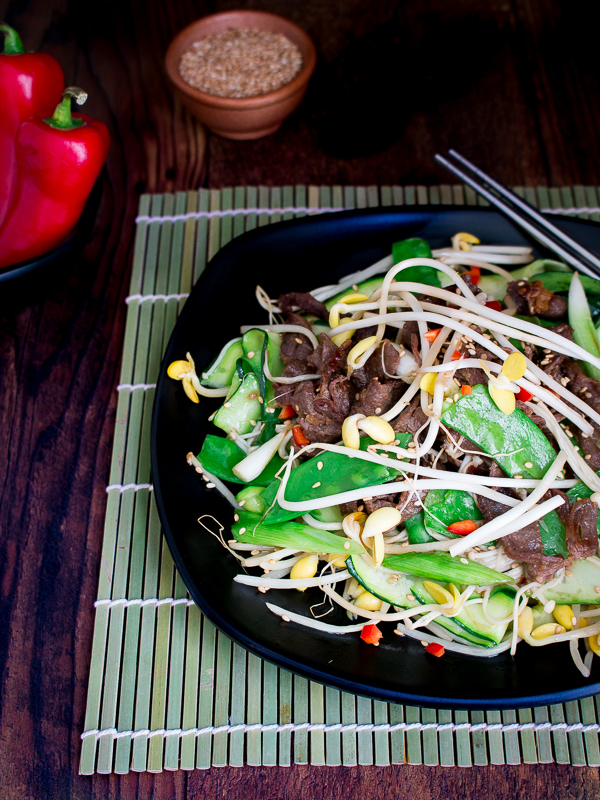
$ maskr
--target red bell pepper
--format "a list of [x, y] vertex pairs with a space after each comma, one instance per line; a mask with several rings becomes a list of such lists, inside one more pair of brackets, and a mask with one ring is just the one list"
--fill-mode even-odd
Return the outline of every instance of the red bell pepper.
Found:
[[72, 230], [79, 218], [108, 153], [109, 139], [108, 130], [103, 123], [81, 114], [72, 115], [70, 110], [71, 98], [76, 97], [79, 103], [84, 102], [87, 96], [82, 90], [71, 87], [64, 91], [62, 99], [51, 118], [45, 119], [36, 118], [23, 122], [18, 131], [15, 144], [18, 165], [17, 186], [12, 205], [0, 230], [0, 268], [43, 254], [59, 245]]
[[532, 399], [533, 395], [532, 393], [521, 387], [519, 392], [516, 396], [517, 399], [523, 402], [526, 402]]
[[462, 395], [467, 395], [472, 394], [472, 387], [469, 385], [462, 385], [461, 387], [461, 391]]
[[459, 535], [466, 535], [471, 533], [476, 530], [478, 526], [473, 520], [468, 519], [466, 520], [458, 521], [447, 526], [447, 530], [452, 533]]
[[286, 420], [292, 418], [297, 414], [293, 406], [288, 404], [282, 408], [281, 412], [278, 416], [278, 419], [282, 420]]
[[367, 643], [372, 645], [379, 646], [379, 641], [383, 635], [379, 629], [376, 624], [365, 624], [362, 629], [360, 636], [361, 639]]
[[15, 188], [16, 178], [15, 136], [22, 122], [31, 117], [38, 117], [50, 116], [60, 99], [64, 86], [64, 77], [62, 69], [56, 59], [46, 53], [26, 53], [17, 32], [6, 24], [0, 24], [0, 33], [5, 34], [3, 51], [0, 55], [0, 163], [2, 167], [0, 174], [0, 225], [4, 219], [10, 207]]
[[442, 657], [445, 653], [445, 649], [442, 645], [438, 643], [432, 642], [425, 648], [427, 652], [437, 657]]
[[439, 334], [442, 329], [438, 328], [439, 329], [433, 329], [426, 332], [425, 331], [424, 337], [428, 342], [433, 343]]
[[303, 447], [311, 443], [304, 433], [300, 425], [297, 425], [292, 428], [292, 433], [295, 444], [300, 447]]
[[497, 311], [501, 311], [502, 307], [500, 302], [496, 300], [492, 300], [485, 303], [485, 306], [493, 310]]

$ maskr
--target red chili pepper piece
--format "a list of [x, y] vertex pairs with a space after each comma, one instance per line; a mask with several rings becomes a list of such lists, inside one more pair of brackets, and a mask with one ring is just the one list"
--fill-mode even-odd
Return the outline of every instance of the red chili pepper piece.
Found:
[[525, 389], [521, 387], [519, 393], [516, 395], [517, 399], [523, 402], [526, 402], [532, 399], [533, 395], [533, 394], [529, 392]]
[[477, 524], [472, 520], [468, 519], [453, 523], [447, 527], [447, 530], [452, 533], [460, 535], [466, 535], [472, 532], [478, 528]]
[[311, 443], [304, 433], [300, 425], [295, 425], [292, 430], [292, 434], [295, 442], [300, 448]]
[[0, 230], [0, 268], [40, 255], [58, 246], [72, 230], [79, 218], [108, 153], [109, 135], [106, 126], [86, 115], [72, 115], [70, 109], [71, 97], [86, 98], [84, 91], [69, 87], [64, 94], [51, 119], [33, 118], [22, 123], [16, 136], [15, 149], [18, 164], [17, 187], [12, 205]]
[[464, 356], [457, 350], [455, 350], [452, 355], [451, 358], [452, 361], [456, 361], [462, 359]]
[[485, 306], [493, 310], [497, 311], [501, 311], [502, 307], [500, 302], [496, 300], [492, 300], [485, 303]]
[[291, 418], [295, 416], [296, 412], [293, 406], [289, 404], [282, 408], [281, 412], [277, 418], [281, 420], [286, 420]]
[[442, 329], [438, 328], [439, 329], [435, 329], [428, 331], [424, 334], [424, 338], [428, 340], [430, 343], [434, 342], [438, 335]]
[[21, 123], [32, 117], [50, 116], [61, 97], [64, 86], [64, 75], [61, 67], [54, 57], [44, 53], [26, 53], [17, 32], [6, 24], [0, 24], [0, 33], [5, 35], [3, 51], [0, 55], [0, 107], [2, 111], [0, 122], [0, 163], [2, 167], [0, 174], [0, 225], [4, 219], [12, 203], [15, 188], [17, 169], [17, 162], [15, 154], [15, 138]]
[[379, 646], [379, 641], [383, 635], [379, 629], [376, 624], [367, 624], [363, 626], [360, 636], [361, 639], [367, 643], [372, 645]]
[[427, 652], [437, 657], [442, 657], [445, 653], [445, 648], [441, 644], [432, 642], [433, 643], [428, 644], [426, 648], [425, 648]]
[[461, 388], [461, 392], [463, 395], [467, 395], [472, 394], [472, 387], [469, 385], [462, 385]]
[[468, 274], [470, 278], [472, 284], [476, 285], [479, 283], [481, 276], [481, 272], [480, 268], [476, 266], [472, 266]]

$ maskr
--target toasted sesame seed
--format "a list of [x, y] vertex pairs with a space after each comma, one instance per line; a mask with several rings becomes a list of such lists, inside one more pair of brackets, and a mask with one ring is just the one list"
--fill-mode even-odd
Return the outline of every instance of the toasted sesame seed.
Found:
[[486, 353], [484, 353], [481, 355], [481, 359], [483, 360], [487, 360], [487, 356], [488, 357]]
[[565, 575], [568, 577], [572, 577], [573, 575], [572, 571], [569, 569], [565, 569]]
[[593, 398], [592, 397], [592, 394], [588, 392], [586, 392], [585, 397], [589, 399]]
[[549, 359], [547, 358], [540, 362], [541, 366], [544, 366], [548, 364], [549, 363]]
[[319, 488], [321, 486], [321, 482], [317, 482], [311, 487], [314, 489]]
[[195, 467], [195, 471], [200, 474], [203, 472], [201, 467]]
[[234, 514], [234, 521], [237, 522], [239, 521], [239, 516], [236, 512], [236, 514]]
[[425, 647], [427, 647], [429, 643], [427, 641], [423, 640], [421, 640], [421, 644]]
[[202, 474], [202, 477], [205, 482], [208, 482], [209, 480], [209, 478], [204, 474]]
[[350, 543], [351, 542], [347, 541], [345, 542], [344, 543], [344, 549], [347, 550], [350, 548]]
[[523, 280], [522, 280], [518, 282], [519, 287], [520, 286], [524, 286], [526, 282]]
[[245, 505], [246, 501], [246, 499], [243, 499], [239, 501], [239, 505], [241, 506]]
[[323, 466], [323, 462], [321, 461], [320, 460], [317, 464], [317, 468], [319, 471], [322, 470]]
[[258, 591], [262, 593], [266, 593], [267, 589], [267, 588], [263, 586], [259, 586], [258, 589]]
[[407, 600], [409, 600], [409, 602], [414, 602], [415, 598], [414, 595], [413, 595], [409, 593], [409, 594], [406, 595]]
[[375, 414], [378, 415], [380, 414], [382, 409], [379, 407], [378, 406], [375, 410]]
[[290, 618], [287, 615], [283, 614], [285, 615], [281, 615], [281, 620], [285, 622], [290, 622]]
[[587, 454], [585, 457], [585, 460], [591, 460], [591, 454]]
[[514, 475], [514, 478], [517, 479], [522, 479], [523, 477], [523, 476], [519, 474], [520, 475]]
[[543, 353], [547, 354], [551, 353], [551, 350], [549, 349], [543, 349]]
[[401, 631], [395, 628], [394, 633], [399, 636], [404, 636], [404, 633]]
[[565, 431], [567, 435], [569, 438], [573, 438], [573, 434], [569, 429], [565, 429]]
[[251, 555], [254, 556], [258, 555], [260, 552], [260, 551], [256, 549], [251, 551]]
[[302, 344], [302, 339], [298, 337], [295, 337], [295, 339], [296, 343], [301, 344]]
[[460, 561], [463, 565], [464, 564], [468, 565], [469, 563], [468, 559], [466, 558], [461, 558]]
[[600, 586], [596, 586], [594, 590], [596, 594], [597, 593], [600, 594]]
[[232, 403], [228, 401], [223, 404], [225, 408], [230, 408], [232, 404], [230, 404]]
[[455, 393], [453, 397], [454, 402], [457, 402], [460, 397], [459, 393]]
[[392, 585], [398, 582], [399, 578], [399, 576], [397, 575], [392, 575], [388, 578], [388, 582], [391, 586]]
[[255, 352], [253, 351], [249, 351], [247, 355], [248, 358], [253, 358], [255, 354]]
[[250, 423], [253, 427], [254, 426], [257, 424], [257, 421], [252, 419], [251, 418]]
[[533, 466], [532, 462], [526, 462], [525, 461], [524, 466], [529, 469], [533, 467]]
[[404, 548], [409, 546], [409, 542], [408, 541], [400, 543], [402, 544], [399, 545]]
[[234, 441], [238, 438], [236, 433], [234, 429], [230, 432], [230, 436], [233, 441]]
[[353, 284], [352, 287], [355, 292], [359, 291], [358, 290], [358, 286], [357, 284]]
[[215, 488], [215, 484], [211, 482], [210, 482], [206, 484], [206, 488], [213, 489], [211, 488]]

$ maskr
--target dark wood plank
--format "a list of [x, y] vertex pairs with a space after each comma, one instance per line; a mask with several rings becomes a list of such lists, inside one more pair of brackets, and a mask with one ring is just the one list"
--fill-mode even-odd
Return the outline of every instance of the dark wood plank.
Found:
[[230, 7], [259, 7], [292, 17], [312, 34], [320, 53], [319, 69], [305, 103], [275, 136], [258, 142], [236, 143], [210, 138], [207, 185], [306, 183], [429, 183], [449, 180], [432, 162], [433, 152], [454, 145], [509, 183], [600, 183], [598, 118], [598, 80], [592, 29], [562, 0], [469, 0], [413, 4], [330, 0], [326, 3], [267, 0], [210, 3], [199, 0], [108, 0], [98, 4], [63, 0], [0, 0], [0, 17], [19, 28], [28, 48], [49, 51], [60, 59], [69, 82], [83, 85], [91, 93], [86, 110], [108, 123], [113, 140], [96, 229], [81, 259], [46, 299], [24, 310], [4, 309], [0, 317], [0, 463], [5, 465], [0, 512], [0, 795], [7, 799], [123, 798], [282, 797], [413, 796], [417, 800], [447, 796], [542, 797], [561, 785], [561, 797], [579, 798], [599, 796], [598, 771], [551, 765], [460, 770], [410, 767], [338, 769], [325, 768], [217, 769], [205, 772], [79, 777], [77, 771], [84, 711], [115, 403], [138, 193], [194, 188], [204, 179], [204, 133], [173, 98], [162, 69], [164, 49], [176, 31], [201, 14]]

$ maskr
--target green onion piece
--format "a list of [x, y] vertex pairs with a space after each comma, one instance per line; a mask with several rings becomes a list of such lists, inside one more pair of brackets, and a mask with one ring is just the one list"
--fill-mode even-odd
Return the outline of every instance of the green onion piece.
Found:
[[409, 553], [389, 556], [384, 559], [383, 566], [394, 570], [427, 578], [455, 582], [461, 584], [474, 584], [480, 586], [487, 586], [502, 583], [513, 583], [515, 579], [472, 561], [465, 564], [466, 559], [452, 556], [444, 552], [433, 552], [431, 553]]
[[[546, 259], [539, 259], [511, 272], [511, 281], [535, 279], [539, 279], [539, 273], [546, 272], [565, 272], [570, 273], [571, 269], [560, 262]], [[504, 276], [495, 274], [487, 275], [481, 275], [481, 277], [477, 287], [488, 294], [492, 294], [496, 300], [502, 301], [506, 295], [508, 281]]]
[[[242, 512], [239, 516], [239, 520], [232, 527], [232, 533], [235, 539], [240, 542], [296, 549], [301, 551], [332, 554], [361, 554], [365, 552], [363, 547], [357, 542], [331, 532], [316, 529], [304, 524], [293, 522], [285, 522], [273, 525], [265, 525], [258, 514], [253, 514]], [[344, 547], [347, 542], [349, 547]]]
[[[573, 276], [572, 274], [561, 273], [557, 272], [545, 273], [533, 276], [532, 280], [538, 280], [543, 284], [545, 288], [553, 292], [565, 292], [569, 291]], [[578, 277], [586, 293], [600, 294], [600, 281], [590, 277], [583, 275]]]
[[[600, 342], [594, 326], [585, 292], [578, 274], [575, 273], [571, 282], [568, 300], [568, 311], [569, 323], [573, 329], [575, 342], [596, 357], [600, 357]], [[585, 362], [578, 362], [588, 376], [596, 380], [600, 380], [600, 369]]]

